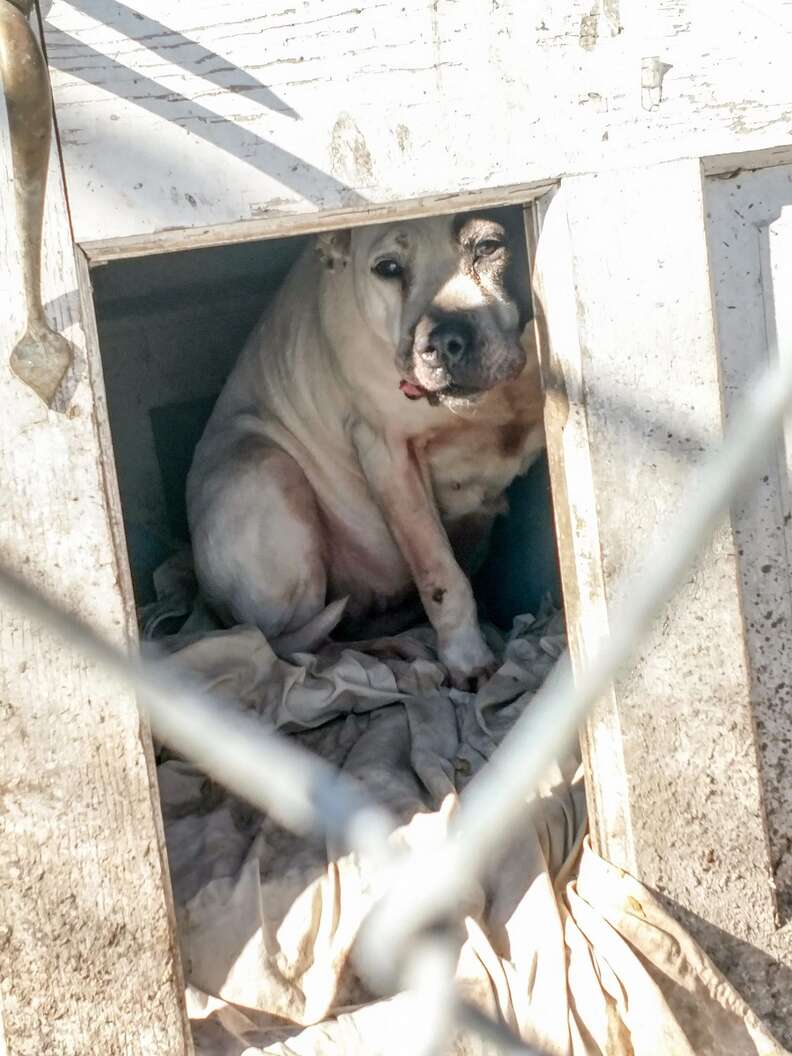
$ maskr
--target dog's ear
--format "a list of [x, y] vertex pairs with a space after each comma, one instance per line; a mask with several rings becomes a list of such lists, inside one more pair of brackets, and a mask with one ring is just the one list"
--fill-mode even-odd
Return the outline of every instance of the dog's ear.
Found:
[[324, 232], [318, 235], [316, 241], [316, 251], [323, 265], [329, 270], [340, 270], [345, 267], [350, 257], [351, 239], [351, 230], [345, 230]]

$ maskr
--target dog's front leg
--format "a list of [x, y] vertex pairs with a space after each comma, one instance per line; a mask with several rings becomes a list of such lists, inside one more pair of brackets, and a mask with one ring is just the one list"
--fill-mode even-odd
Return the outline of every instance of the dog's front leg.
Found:
[[491, 673], [495, 665], [494, 657], [485, 642], [478, 624], [476, 607], [470, 583], [455, 558], [416, 450], [408, 440], [379, 437], [365, 425], [355, 432], [355, 444], [366, 479], [384, 514], [389, 527], [411, 572], [427, 615], [437, 633], [440, 658], [448, 669], [452, 683], [458, 688], [469, 688], [470, 683]]

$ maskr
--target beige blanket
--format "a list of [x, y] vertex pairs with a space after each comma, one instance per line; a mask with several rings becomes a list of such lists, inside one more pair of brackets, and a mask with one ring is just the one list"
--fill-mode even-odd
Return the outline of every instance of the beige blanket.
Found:
[[[531, 813], [512, 834], [504, 857], [482, 885], [478, 908], [468, 918], [456, 977], [468, 997], [548, 1054], [628, 1056], [752, 1056], [783, 1051], [703, 953], [639, 883], [596, 856], [587, 840], [584, 792], [578, 760], [571, 757], [549, 772]], [[296, 838], [207, 780], [189, 765], [172, 758], [158, 766], [188, 993], [188, 1006], [200, 1056], [410, 1054], [411, 1007], [406, 993], [383, 1001], [372, 996], [349, 956], [356, 934], [376, 895], [378, 882], [368, 864], [354, 855], [336, 857], [321, 840]], [[288, 663], [276, 658], [258, 630], [241, 628], [170, 643], [182, 663], [286, 736], [293, 737], [358, 780], [400, 820], [394, 839], [412, 847], [442, 839], [463, 790], [526, 706], [563, 648], [562, 623], [557, 613], [518, 620], [508, 642], [493, 640], [504, 660], [498, 674], [475, 696], [447, 689], [428, 627], [360, 647], [331, 646]], [[463, 1056], [497, 1051], [474, 1034], [459, 1035], [453, 1052]]]

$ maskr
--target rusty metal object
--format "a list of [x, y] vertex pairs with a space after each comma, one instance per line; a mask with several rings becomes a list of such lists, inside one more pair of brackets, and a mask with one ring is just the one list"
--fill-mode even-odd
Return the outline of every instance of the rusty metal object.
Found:
[[46, 63], [37, 40], [27, 20], [34, 0], [0, 0], [0, 76], [4, 87], [7, 106], [15, 187], [15, 195], [26, 310], [25, 330], [13, 349], [10, 364], [15, 374], [35, 391], [48, 406], [52, 403], [58, 388], [72, 362], [73, 354], [70, 344], [50, 327], [45, 317], [41, 297], [41, 262], [43, 213], [52, 131], [51, 101]]

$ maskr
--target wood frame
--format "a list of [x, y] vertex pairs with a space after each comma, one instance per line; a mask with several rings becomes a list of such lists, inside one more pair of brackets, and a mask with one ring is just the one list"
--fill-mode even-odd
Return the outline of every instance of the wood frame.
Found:
[[[150, 740], [130, 691], [46, 632], [0, 608], [0, 693], [4, 738], [0, 776], [4, 807], [0, 815], [0, 992], [7, 1056], [95, 1051], [143, 1056], [190, 1056], [192, 1049]], [[77, 357], [52, 411], [6, 367], [23, 312], [15, 224], [0, 223], [0, 285], [6, 294], [9, 325], [0, 332], [2, 424], [0, 428], [0, 548], [4, 560], [120, 646], [135, 642], [136, 632], [95, 332], [86, 262], [73, 245], [58, 155], [52, 152], [45, 218], [43, 292], [48, 319], [72, 341]], [[0, 101], [0, 216], [15, 217], [4, 105]]]
[[[706, 164], [684, 160], [634, 170], [571, 178], [536, 204], [531, 235], [536, 252], [537, 317], [546, 393], [546, 428], [564, 595], [573, 664], [580, 667], [606, 633], [625, 575], [638, 571], [682, 501], [692, 470], [723, 434], [727, 412], [722, 393], [722, 365], [711, 277], [704, 183]], [[792, 926], [779, 920], [774, 867], [767, 836], [768, 789], [762, 780], [750, 643], [735, 521], [726, 517], [674, 601], [661, 612], [634, 665], [598, 704], [582, 736], [593, 842], [601, 854], [654, 889], [786, 1044], [792, 1040]], [[789, 777], [790, 761], [776, 758]]]
[[437, 195], [357, 208], [279, 216], [257, 220], [246, 220], [214, 227], [174, 228], [147, 236], [133, 236], [80, 243], [80, 247], [92, 267], [116, 260], [153, 254], [293, 236], [357, 226], [474, 210], [479, 208], [526, 204], [546, 192], [553, 183], [541, 181], [533, 184]]

